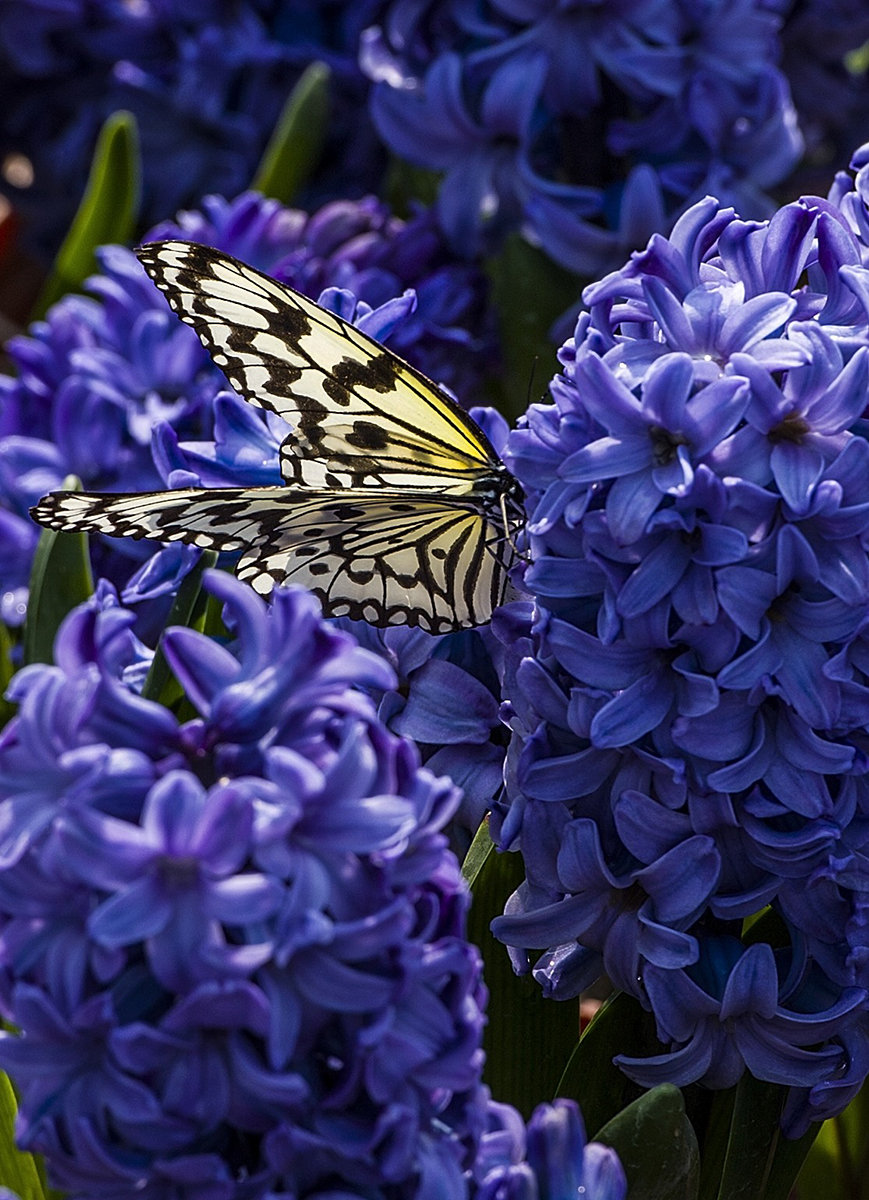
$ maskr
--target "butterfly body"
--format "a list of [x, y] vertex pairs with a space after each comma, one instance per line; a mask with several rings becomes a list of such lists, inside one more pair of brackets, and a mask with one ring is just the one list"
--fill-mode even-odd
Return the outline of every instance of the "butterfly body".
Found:
[[54, 529], [85, 529], [112, 535], [185, 542], [218, 550], [243, 551], [237, 573], [263, 595], [283, 581], [303, 583], [319, 596], [328, 615], [353, 617], [377, 624], [414, 624], [435, 634], [484, 623], [504, 596], [514, 534], [521, 526], [521, 491], [482, 431], [454, 401], [412, 367], [353, 326], [299, 294], [217, 250], [193, 243], [169, 242], [141, 246], [138, 256], [177, 314], [193, 328], [234, 387], [249, 403], [276, 413], [293, 427], [280, 448], [281, 487], [189, 489], [139, 494], [51, 493], [31, 511], [36, 520]]

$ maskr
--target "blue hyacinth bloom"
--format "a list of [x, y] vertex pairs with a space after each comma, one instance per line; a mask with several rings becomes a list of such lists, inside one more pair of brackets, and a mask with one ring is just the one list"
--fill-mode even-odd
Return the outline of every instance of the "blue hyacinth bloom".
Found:
[[[846, 1103], [869, 1065], [861, 1037], [867, 1002], [865, 815], [869, 806], [863, 750], [869, 713], [865, 635], [869, 588], [865, 549], [869, 514], [867, 351], [869, 347], [869, 230], [859, 174], [856, 187], [786, 205], [767, 222], [746, 221], [709, 198], [684, 212], [669, 238], [657, 234], [621, 268], [591, 286], [551, 388], [551, 404], [534, 404], [507, 441], [506, 460], [527, 492], [529, 552], [522, 576], [535, 604], [520, 620], [495, 625], [505, 648], [503, 713], [513, 731], [506, 797], [491, 822], [502, 848], [522, 851], [526, 878], [492, 928], [508, 946], [515, 969], [532, 973], [548, 996], [573, 997], [603, 972], [652, 1012], [663, 1049], [657, 1057], [621, 1060], [622, 1068], [646, 1087], [665, 1081], [729, 1088], [745, 1071], [790, 1088], [786, 1127], [795, 1132]], [[779, 940], [746, 945], [733, 936], [733, 923], [768, 909], [778, 922]]]
[[476, 1198], [481, 1200], [567, 1200], [578, 1195], [591, 1200], [625, 1200], [627, 1183], [622, 1166], [614, 1150], [599, 1143], [587, 1142], [581, 1113], [574, 1101], [559, 1099], [552, 1104], [541, 1104], [533, 1112], [525, 1130], [511, 1130], [517, 1114], [503, 1111], [505, 1106], [493, 1106], [494, 1116], [502, 1128], [488, 1132], [478, 1157]]
[[221, 643], [186, 628], [167, 631], [166, 653], [195, 714], [183, 721], [136, 691], [151, 655], [131, 633], [132, 620], [108, 586], [67, 618], [57, 637], [54, 665], [31, 665], [14, 680], [20, 707], [0, 743], [0, 792], [6, 836], [0, 874], [0, 1007], [18, 1032], [0, 1036], [0, 1059], [20, 1087], [19, 1143], [44, 1155], [58, 1186], [80, 1197], [198, 1195], [206, 1185], [238, 1199], [339, 1186], [392, 1195], [435, 1195], [445, 1179], [453, 1196], [467, 1196], [478, 1140], [490, 1124], [488, 1095], [480, 1084], [484, 992], [478, 953], [463, 937], [468, 896], [441, 829], [459, 801], [454, 786], [421, 767], [415, 748], [381, 724], [368, 692], [395, 682], [387, 663], [323, 620], [313, 599], [301, 590], [278, 590], [270, 606], [225, 573], [212, 573], [206, 582], [223, 606], [230, 637]]

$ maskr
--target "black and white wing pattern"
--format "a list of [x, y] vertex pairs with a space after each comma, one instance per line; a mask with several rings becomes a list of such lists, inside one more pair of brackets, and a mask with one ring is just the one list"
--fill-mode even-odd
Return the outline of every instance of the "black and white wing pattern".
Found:
[[485, 622], [503, 597], [507, 574], [487, 543], [492, 534], [488, 523], [473, 506], [446, 505], [435, 497], [409, 497], [402, 491], [385, 489], [358, 497], [340, 491], [267, 487], [244, 489], [193, 489], [124, 495], [52, 492], [33, 509], [34, 518], [51, 529], [74, 529], [163, 541], [181, 541], [217, 551], [243, 551], [237, 575], [266, 596], [277, 583], [299, 583], [317, 594], [327, 615], [363, 619], [375, 625], [411, 624], [436, 634]]
[[142, 246], [136, 253], [179, 317], [193, 327], [215, 362], [246, 401], [277, 414], [293, 427], [281, 448], [283, 487], [195, 489], [124, 495], [51, 492], [31, 512], [37, 521], [55, 530], [87, 530], [117, 536], [184, 542], [217, 550], [242, 552], [237, 573], [264, 595], [278, 582], [300, 582], [320, 596], [326, 615], [358, 617], [377, 625], [409, 624], [437, 633], [484, 623], [503, 597], [520, 518], [520, 489], [477, 424], [435, 385], [380, 344], [310, 300], [222, 252], [194, 243], [170, 241]]
[[304, 296], [216, 249], [195, 243], [168, 241], [138, 247], [137, 256], [179, 317], [193, 327], [213, 359], [243, 398], [276, 413], [294, 427], [281, 449], [281, 471], [286, 483], [317, 487], [394, 486], [440, 486], [444, 489], [504, 469], [484, 433], [454, 401], [407, 363], [356, 328]]

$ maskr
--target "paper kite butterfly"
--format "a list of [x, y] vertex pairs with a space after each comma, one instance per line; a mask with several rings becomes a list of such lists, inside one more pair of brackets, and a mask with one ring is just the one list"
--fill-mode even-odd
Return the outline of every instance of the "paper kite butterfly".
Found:
[[294, 428], [280, 446], [281, 487], [199, 488], [128, 494], [52, 492], [31, 509], [34, 519], [50, 528], [182, 542], [219, 551], [242, 551], [237, 574], [262, 595], [284, 581], [303, 584], [319, 597], [327, 615], [364, 619], [375, 625], [408, 624], [436, 634], [484, 623], [502, 600], [521, 519], [521, 491], [481, 429], [451, 398], [395, 354], [309, 299], [222, 252], [199, 244], [169, 241], [141, 246], [136, 254], [181, 320], [192, 326], [217, 365], [245, 401], [279, 415]]

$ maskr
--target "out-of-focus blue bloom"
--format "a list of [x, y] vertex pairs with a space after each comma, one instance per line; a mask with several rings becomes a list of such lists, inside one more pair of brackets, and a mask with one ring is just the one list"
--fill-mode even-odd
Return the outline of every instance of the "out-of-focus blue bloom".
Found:
[[[831, 199], [804, 198], [763, 223], [745, 221], [709, 198], [683, 214], [669, 238], [657, 235], [621, 269], [588, 287], [574, 337], [563, 346], [550, 404], [533, 405], [508, 440], [505, 459], [526, 490], [530, 557], [523, 576], [535, 609], [492, 626], [503, 643], [504, 714], [514, 732], [507, 758], [507, 798], [491, 825], [503, 848], [521, 849], [527, 878], [492, 925], [519, 971], [532, 971], [548, 995], [576, 996], [603, 971], [653, 1013], [665, 1052], [649, 1060], [623, 1060], [624, 1069], [647, 1087], [665, 1080], [728, 1087], [744, 1072], [794, 1088], [787, 1124], [794, 1131], [846, 1103], [869, 1064], [858, 1033], [865, 1023], [869, 970], [865, 929], [867, 778], [866, 774], [869, 473], [866, 414], [869, 403], [869, 287], [862, 199], [842, 183]], [[779, 922], [780, 941], [746, 947], [732, 936], [732, 921], [752, 917], [768, 905]]]
[[117, 109], [130, 110], [138, 119], [143, 157], [143, 220], [152, 222], [214, 190], [233, 195], [247, 186], [278, 116], [301, 72], [311, 61], [325, 61], [333, 69], [330, 131], [319, 174], [304, 202], [359, 195], [375, 187], [383, 165], [382, 154], [366, 113], [367, 84], [356, 64], [358, 34], [381, 10], [380, 0], [366, 0], [349, 8], [336, 0], [260, 0], [255, 4], [230, 7], [216, 0], [185, 6], [146, 0], [132, 7], [108, 0], [44, 3], [40, 0], [12, 0], [0, 16], [0, 89], [4, 110], [1, 154], [23, 155], [33, 164], [33, 183], [26, 188], [2, 185], [24, 215], [30, 235], [50, 251], [63, 236], [83, 186], [99, 126]]
[[207, 586], [222, 603], [233, 640], [225, 645], [185, 628], [166, 632], [166, 653], [197, 715], [183, 723], [127, 683], [150, 656], [130, 634], [131, 619], [108, 588], [69, 616], [56, 639], [56, 666], [29, 666], [12, 684], [20, 709], [0, 743], [0, 794], [7, 836], [0, 875], [0, 982], [3, 1013], [21, 1032], [0, 1038], [0, 1058], [20, 1087], [19, 1141], [45, 1155], [58, 1186], [89, 1199], [131, 1194], [191, 1196], [207, 1178], [228, 1197], [360, 1187], [374, 1195], [428, 1195], [437, 1177], [461, 1198], [478, 1139], [489, 1123], [487, 1094], [479, 1082], [484, 995], [477, 952], [463, 939], [467, 894], [440, 829], [459, 799], [452, 785], [420, 767], [414, 747], [385, 730], [364, 690], [392, 685], [387, 663], [322, 621], [313, 599], [300, 590], [278, 591], [270, 607], [227, 574], [211, 573]]
[[627, 1184], [623, 1168], [615, 1151], [599, 1143], [587, 1142], [581, 1113], [574, 1101], [560, 1099], [551, 1104], [542, 1104], [535, 1109], [525, 1131], [525, 1148], [512, 1129], [516, 1115], [511, 1109], [505, 1114], [503, 1105], [493, 1106], [493, 1117], [503, 1121], [502, 1129], [490, 1131], [483, 1140], [476, 1173], [478, 1184], [475, 1194], [478, 1200], [568, 1200], [579, 1195], [585, 1200], [625, 1200]]
[[805, 190], [815, 187], [846, 160], [854, 145], [865, 138], [869, 93], [865, 66], [848, 60], [860, 53], [869, 37], [869, 14], [860, 0], [765, 0], [765, 7], [781, 16], [782, 68], [788, 79], [807, 147], [806, 159], [798, 174]]
[[619, 4], [486, 1], [482, 4], [414, 5], [395, 0], [385, 8], [380, 28], [366, 32], [361, 61], [373, 81], [370, 111], [388, 146], [411, 162], [443, 173], [437, 209], [449, 238], [464, 253], [497, 244], [505, 232], [526, 223], [531, 233], [560, 263], [588, 276], [610, 268], [629, 250], [671, 223], [681, 206], [711, 190], [751, 217], [767, 216], [773, 205], [764, 193], [787, 175], [801, 154], [802, 143], [786, 80], [777, 67], [779, 15], [761, 0], [706, 4], [629, 0]]

